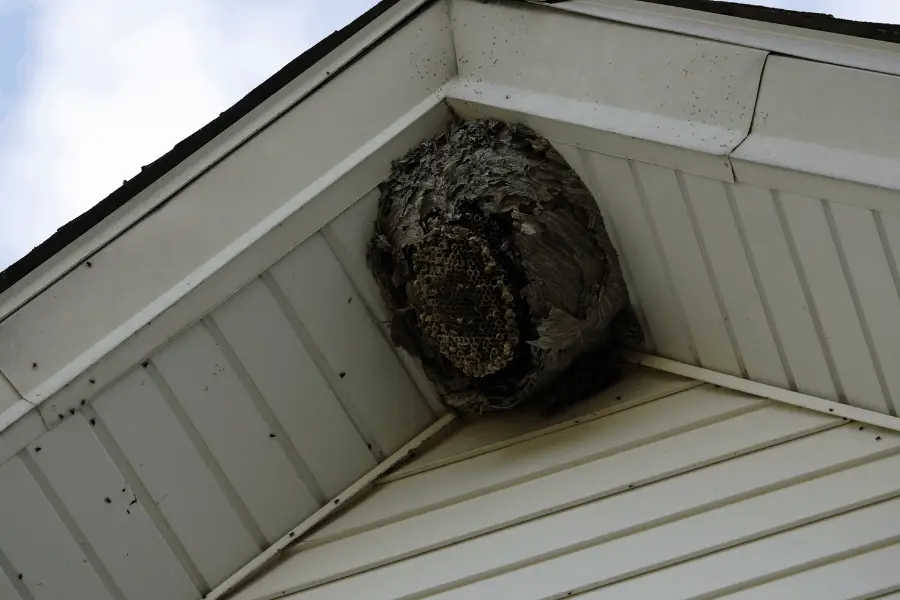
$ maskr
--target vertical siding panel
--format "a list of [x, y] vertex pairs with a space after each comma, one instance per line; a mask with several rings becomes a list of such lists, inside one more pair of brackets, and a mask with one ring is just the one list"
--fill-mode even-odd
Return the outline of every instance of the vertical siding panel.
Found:
[[200, 595], [140, 503], [134, 503], [135, 495], [98, 440], [94, 437], [86, 420], [77, 414], [40, 438], [41, 452], [32, 447], [29, 452], [114, 580], [128, 600], [156, 600], [162, 597], [173, 600], [194, 599]]
[[839, 398], [800, 281], [770, 190], [739, 184], [733, 187], [738, 216], [761, 280], [763, 291], [771, 309], [775, 327], [783, 344], [785, 354], [798, 391], [834, 400]]
[[893, 398], [892, 414], [896, 415], [900, 400], [900, 369], [896, 368], [900, 363], [900, 298], [878, 229], [875, 215], [868, 210], [832, 202], [830, 207], [839, 241], [848, 267], [851, 284], [855, 289], [862, 313], [862, 323], [871, 339], [876, 355], [877, 367], [886, 387], [889, 399]]
[[[381, 192], [376, 188], [355, 203], [323, 228], [322, 233], [359, 294], [375, 318], [383, 322], [379, 327], [385, 339], [390, 339], [387, 323], [389, 315], [382, 299], [377, 285], [367, 265], [365, 257], [369, 241], [374, 229], [373, 225]], [[405, 351], [392, 345], [400, 360], [420, 391], [428, 400], [436, 411], [443, 415], [446, 409], [440, 401], [439, 395], [434, 385], [425, 374], [419, 362]]]
[[790, 383], [780, 357], [780, 352], [774, 337], [771, 324], [755, 281], [752, 269], [741, 242], [741, 235], [732, 212], [724, 183], [687, 174], [682, 178], [688, 194], [686, 200], [692, 205], [701, 237], [704, 241], [713, 274], [716, 280], [749, 377], [755, 380], [785, 388], [789, 387]]
[[276, 301], [261, 281], [257, 279], [214, 312], [214, 319], [323, 490], [330, 496], [336, 495], [376, 464], [375, 460], [299, 338], [294, 334], [290, 323], [281, 312]]
[[[36, 600], [57, 600], [61, 598], [81, 598], [93, 600], [112, 600], [102, 582], [90, 565], [79, 547], [20, 459], [14, 458], [0, 468], [0, 547], [17, 574], [22, 574], [22, 583]], [[18, 598], [18, 595], [6, 596], [0, 583], [0, 598]]]
[[189, 438], [144, 370], [139, 368], [102, 395], [92, 406], [143, 483], [151, 497], [207, 582], [215, 586], [255, 555], [258, 549], [252, 537], [244, 527]]
[[353, 412], [360, 415], [383, 454], [390, 454], [426, 427], [434, 419], [430, 409], [360, 300], [336, 258], [321, 235], [317, 233], [270, 269], [271, 277], [293, 309], [336, 377], [330, 377], [339, 397], [354, 407]]
[[[0, 598], [7, 600], [32, 600], [32, 598], [19, 594], [14, 585], [12, 580], [7, 576], [4, 570], [0, 569]], [[2, 556], [0, 556], [0, 560], [2, 560]]]
[[880, 412], [887, 412], [887, 406], [864, 334], [859, 314], [853, 300], [823, 205], [819, 200], [793, 194], [784, 194], [779, 198], [787, 223], [787, 229], [795, 245], [800, 264], [801, 275], [808, 284], [812, 302], [819, 318], [823, 334], [834, 361], [834, 367], [839, 377], [847, 401], [854, 405]]
[[695, 363], [696, 352], [690, 341], [690, 335], [676, 296], [670, 286], [663, 268], [651, 228], [642, 209], [642, 203], [627, 161], [595, 153], [588, 153], [586, 161], [596, 188], [592, 191], [600, 203], [607, 208], [619, 234], [621, 246], [620, 251], [625, 255], [632, 269], [632, 276], [659, 354], [682, 362]]
[[317, 509], [317, 504], [296, 473], [276, 439], [270, 437], [271, 431], [255, 408], [240, 380], [228, 364], [225, 356], [203, 327], [195, 326], [180, 336], [162, 351], [153, 361], [166, 385], [185, 411], [270, 543], [275, 540]]
[[334, 249], [341, 263], [354, 283], [356, 290], [378, 319], [386, 320], [390, 317], [384, 305], [376, 282], [368, 268], [365, 257], [369, 241], [374, 230], [374, 220], [376, 216], [378, 202], [380, 195], [378, 189], [374, 189], [329, 223], [324, 229], [323, 234], [340, 244], [340, 250]]
[[701, 365], [714, 370], [738, 376], [743, 375], [726, 327], [725, 318], [721, 311], [712, 281], [686, 205], [688, 198], [683, 198], [676, 173], [671, 169], [643, 163], [635, 163], [634, 168], [644, 192], [651, 219], [662, 249], [662, 258], [668, 265], [668, 271], [693, 335]]

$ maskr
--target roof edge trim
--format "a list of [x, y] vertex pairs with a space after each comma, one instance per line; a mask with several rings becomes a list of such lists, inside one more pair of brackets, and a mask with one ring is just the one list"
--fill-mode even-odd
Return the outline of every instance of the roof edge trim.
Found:
[[780, 388], [657, 356], [633, 351], [622, 351], [621, 357], [634, 364], [663, 371], [763, 398], [809, 410], [894, 431], [900, 432], [900, 417], [893, 416], [820, 398], [813, 396]]
[[632, 0], [569, 0], [557, 3], [550, 3], [539, 0], [518, 0], [544, 9], [562, 11], [647, 28], [671, 32], [749, 47], [799, 58], [893, 75], [900, 75], [900, 46], [893, 43], [843, 34], [716, 13], [665, 4]]
[[[83, 214], [60, 228], [54, 235], [0, 273], [0, 322], [167, 202], [184, 188], [317, 90], [376, 45], [432, 0], [385, 0], [343, 29], [336, 32], [289, 63], [214, 120], [200, 129], [152, 164], [142, 168], [141, 173]], [[296, 69], [295, 64], [309, 62], [298, 74], [283, 81], [285, 72]], [[118, 195], [135, 187], [139, 188], [123, 201], [116, 201]], [[152, 174], [158, 163], [169, 163], [161, 173]], [[94, 221], [79, 233], [72, 232], [86, 221]], [[255, 104], [248, 110], [242, 107], [246, 102]], [[278, 85], [275, 91], [263, 90]], [[243, 111], [236, 118], [231, 113]], [[47, 253], [44, 258], [35, 255]], [[8, 277], [12, 283], [3, 282]]]
[[278, 540], [206, 595], [202, 600], [217, 600], [233, 591], [279, 556], [287, 548], [300, 541], [303, 535], [310, 532], [313, 528], [332, 516], [351, 501], [363, 493], [382, 476], [398, 465], [456, 421], [455, 413], [447, 413], [418, 435], [376, 466], [335, 498]]

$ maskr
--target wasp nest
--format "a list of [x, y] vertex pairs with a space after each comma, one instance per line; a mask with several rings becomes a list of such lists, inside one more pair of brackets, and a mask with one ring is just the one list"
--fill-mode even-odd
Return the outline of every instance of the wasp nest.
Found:
[[489, 248], [483, 239], [468, 234], [470, 230], [459, 227], [441, 227], [428, 235], [414, 254], [415, 287], [418, 291], [422, 308], [417, 317], [422, 332], [437, 344], [439, 352], [466, 376], [478, 378], [500, 371], [511, 362], [520, 338], [509, 277], [493, 258]]
[[458, 123], [449, 132], [419, 146], [394, 163], [390, 177], [382, 184], [377, 219], [367, 258], [392, 315], [390, 326], [393, 342], [419, 358], [449, 406], [467, 413], [514, 407], [525, 402], [536, 402], [549, 411], [567, 405], [616, 381], [619, 363], [607, 349], [613, 335], [639, 345], [641, 330], [627, 312], [628, 298], [616, 257], [595, 202], [578, 177], [548, 143], [526, 127], [487, 120]]

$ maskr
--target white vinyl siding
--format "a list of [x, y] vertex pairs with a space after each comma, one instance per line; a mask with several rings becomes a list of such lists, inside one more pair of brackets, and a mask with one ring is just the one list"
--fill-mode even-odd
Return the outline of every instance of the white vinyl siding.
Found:
[[[595, 416], [583, 415], [568, 425], [526, 434], [484, 452], [459, 444], [459, 461], [445, 454], [442, 465], [385, 481], [369, 496], [291, 550], [286, 558], [240, 592], [235, 600], [366, 598], [372, 600], [439, 598], [443, 600], [595, 598], [848, 598], [871, 597], [900, 587], [900, 572], [893, 567], [900, 553], [900, 435], [703, 384], [689, 389], [660, 391], [658, 399]], [[644, 381], [653, 386], [658, 375], [644, 370], [629, 374], [632, 394]], [[508, 436], [500, 431], [493, 441], [483, 431], [481, 437], [491, 446]]]

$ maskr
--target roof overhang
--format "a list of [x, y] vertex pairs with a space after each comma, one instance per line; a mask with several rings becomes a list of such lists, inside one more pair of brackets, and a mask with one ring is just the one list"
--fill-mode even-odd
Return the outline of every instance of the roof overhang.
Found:
[[[0, 369], [8, 383], [0, 395], [0, 458], [6, 458], [56, 422], [55, 417], [95, 394], [213, 309], [285, 254], [374, 189], [389, 171], [390, 161], [421, 140], [445, 128], [454, 113], [465, 118], [487, 116], [524, 121], [562, 148], [578, 150], [565, 156], [577, 167], [585, 151], [671, 169], [678, 173], [809, 196], [837, 204], [897, 214], [900, 188], [895, 108], [900, 95], [900, 52], [890, 43], [631, 0], [577, 0], [542, 6], [519, 2], [405, 0], [385, 3], [372, 19], [315, 62], [2, 295], [4, 318], [0, 326]], [[890, 412], [863, 398], [860, 405]]]

